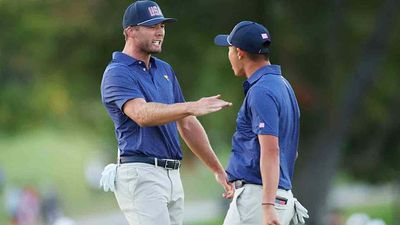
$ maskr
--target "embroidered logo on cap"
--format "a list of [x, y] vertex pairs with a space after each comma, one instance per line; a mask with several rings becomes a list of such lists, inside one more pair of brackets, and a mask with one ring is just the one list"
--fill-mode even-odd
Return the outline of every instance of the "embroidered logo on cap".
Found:
[[156, 6], [150, 6], [152, 7], [148, 7], [148, 10], [150, 14], [152, 17], [155, 16], [162, 16], [161, 10]]

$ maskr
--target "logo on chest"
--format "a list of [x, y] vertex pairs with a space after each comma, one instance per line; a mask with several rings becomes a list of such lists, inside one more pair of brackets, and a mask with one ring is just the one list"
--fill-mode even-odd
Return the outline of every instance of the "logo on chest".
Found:
[[169, 79], [168, 75], [164, 75], [164, 78], [169, 81]]

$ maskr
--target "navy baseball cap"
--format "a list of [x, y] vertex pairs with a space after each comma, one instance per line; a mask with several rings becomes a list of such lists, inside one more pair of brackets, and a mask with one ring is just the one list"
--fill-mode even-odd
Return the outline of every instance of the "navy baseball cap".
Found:
[[270, 52], [268, 48], [271, 42], [271, 38], [269, 33], [267, 29], [262, 25], [255, 22], [247, 21], [242, 21], [235, 26], [229, 35], [217, 35], [214, 40], [214, 43], [219, 46], [234, 46], [239, 48], [250, 53], [263, 54]]
[[173, 18], [166, 18], [164, 17], [160, 8], [156, 2], [150, 1], [136, 1], [127, 7], [124, 14], [122, 24], [124, 29], [130, 26], [142, 25], [143, 26], [152, 26], [161, 23], [175, 22], [177, 20]]

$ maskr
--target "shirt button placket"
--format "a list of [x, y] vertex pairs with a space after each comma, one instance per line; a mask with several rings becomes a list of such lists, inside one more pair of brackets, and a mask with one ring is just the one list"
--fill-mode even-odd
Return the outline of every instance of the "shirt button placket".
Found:
[[[139, 61], [139, 64], [142, 65], [142, 61]], [[143, 71], [146, 71], [146, 68], [143, 68]]]

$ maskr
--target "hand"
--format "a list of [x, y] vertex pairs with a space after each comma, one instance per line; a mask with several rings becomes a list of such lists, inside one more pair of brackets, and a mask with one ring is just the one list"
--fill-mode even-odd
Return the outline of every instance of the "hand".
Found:
[[281, 224], [278, 219], [277, 213], [273, 205], [262, 205], [263, 209], [263, 225], [281, 225]]
[[215, 178], [218, 183], [223, 187], [225, 191], [222, 195], [224, 198], [228, 199], [233, 198], [235, 189], [232, 183], [228, 182], [227, 176], [225, 171], [221, 171], [223, 172], [216, 172], [215, 174]]
[[226, 107], [228, 107], [232, 106], [232, 103], [224, 101], [225, 100], [220, 99], [221, 95], [216, 95], [214, 96], [201, 98], [201, 99], [197, 101], [192, 103], [190, 111], [192, 115], [196, 116], [200, 116], [214, 112], [216, 112]]

